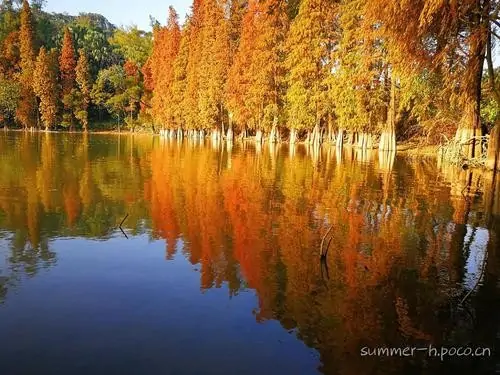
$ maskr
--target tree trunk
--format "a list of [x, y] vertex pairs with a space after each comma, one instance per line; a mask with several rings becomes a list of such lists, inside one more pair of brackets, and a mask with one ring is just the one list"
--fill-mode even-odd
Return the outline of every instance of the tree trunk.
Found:
[[290, 138], [289, 142], [291, 146], [292, 145], [296, 144], [297, 140], [297, 130], [294, 128], [293, 127], [290, 131]]
[[388, 110], [387, 122], [386, 126], [382, 131], [379, 146], [379, 151], [396, 151], [396, 136], [395, 132], [396, 112], [396, 84], [395, 79], [393, 76], [391, 80], [390, 98], [390, 102]]
[[320, 127], [319, 122], [317, 122], [313, 130], [312, 135], [310, 139], [310, 143], [314, 145], [316, 147], [320, 145], [321, 143], [321, 131]]
[[[464, 106], [465, 112], [462, 121], [457, 130], [456, 135], [456, 140], [463, 143], [462, 153], [469, 158], [478, 157], [481, 153], [481, 146], [479, 141], [472, 138], [482, 136], [480, 115], [481, 87], [483, 68], [488, 41], [488, 29], [484, 27], [482, 31], [476, 38], [471, 38], [470, 49], [469, 53], [470, 57], [464, 82], [465, 86], [464, 97]], [[481, 15], [475, 14], [473, 22], [479, 27], [481, 20]]]
[[328, 116], [328, 137], [327, 135], [328, 142], [333, 144], [335, 141], [334, 137], [333, 122], [333, 117], [331, 113], [329, 113]]
[[274, 117], [273, 122], [273, 124], [270, 135], [269, 140], [270, 143], [277, 143], [278, 141], [278, 136], [279, 138], [277, 124], [278, 120], [277, 117]]
[[500, 125], [498, 122], [493, 128], [490, 135], [486, 165], [487, 169], [498, 171], [500, 170]]
[[343, 148], [344, 129], [339, 129], [337, 135], [336, 144], [336, 148], [341, 149]]
[[263, 134], [261, 129], [258, 129], [256, 132], [256, 134], [255, 139], [256, 143], [262, 143], [263, 139]]
[[247, 131], [246, 127], [243, 127], [243, 128], [239, 136], [239, 139], [242, 141], [246, 139], [247, 137]]
[[232, 127], [232, 124], [229, 124], [229, 125], [226, 137], [226, 141], [229, 143], [233, 143], [234, 139], [234, 135]]

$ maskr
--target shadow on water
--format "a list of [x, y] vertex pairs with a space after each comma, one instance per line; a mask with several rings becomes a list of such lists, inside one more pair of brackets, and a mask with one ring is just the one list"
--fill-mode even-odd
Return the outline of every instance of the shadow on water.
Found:
[[[16, 279], [35, 275], [40, 267], [57, 267], [57, 254], [49, 250], [53, 238], [81, 238], [105, 240], [116, 237], [116, 227], [127, 213], [123, 227], [129, 235], [148, 234], [152, 240], [165, 240], [165, 258], [174, 263], [178, 252], [199, 269], [201, 291], [225, 287], [233, 298], [249, 288], [257, 292], [256, 322], [278, 321], [285, 330], [293, 330], [306, 345], [317, 350], [321, 360], [320, 371], [326, 374], [464, 373], [492, 373], [495, 369], [500, 334], [499, 319], [500, 182], [498, 176], [438, 166], [434, 161], [413, 162], [393, 154], [297, 146], [238, 144], [228, 147], [223, 143], [186, 141], [181, 144], [147, 136], [130, 136], [13, 134], [7, 132], [0, 135], [0, 241], [6, 244], [6, 261], [0, 274], [0, 300], [7, 300]], [[421, 354], [410, 358], [359, 356], [362, 347], [420, 347], [463, 346], [491, 348], [491, 358], [450, 357], [444, 361]], [[332, 226], [329, 256], [319, 261], [318, 253], [324, 229]]]

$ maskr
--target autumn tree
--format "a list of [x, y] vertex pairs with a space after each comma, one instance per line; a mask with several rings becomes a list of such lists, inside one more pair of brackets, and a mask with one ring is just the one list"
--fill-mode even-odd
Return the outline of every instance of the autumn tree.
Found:
[[19, 29], [20, 17], [14, 6], [13, 1], [5, 0], [0, 5], [0, 72], [11, 77], [19, 71]]
[[207, 0], [202, 2], [202, 21], [200, 41], [201, 45], [200, 79], [199, 83], [198, 102], [198, 106], [200, 117], [200, 121], [203, 127], [212, 130], [214, 138], [220, 138], [221, 130], [224, 134], [224, 123], [223, 90], [227, 77], [227, 73], [229, 66], [229, 42], [228, 23], [224, 15], [224, 10], [217, 0]]
[[33, 80], [33, 87], [36, 94], [39, 99], [39, 107], [41, 115], [41, 118], [46, 130], [48, 130], [55, 125], [57, 117], [57, 66], [51, 53], [47, 53], [44, 47], [42, 47], [37, 58], [34, 71]]
[[64, 104], [63, 117], [62, 125], [68, 127], [73, 128], [74, 123], [73, 119], [74, 93], [76, 74], [76, 59], [73, 39], [72, 34], [69, 28], [65, 28], [64, 33], [63, 42], [59, 62], [60, 76], [62, 91], [61, 90], [62, 100]]
[[284, 58], [284, 43], [288, 25], [285, 5], [281, 2], [277, 3], [270, 1], [250, 1], [242, 23], [242, 29], [239, 47], [230, 70], [227, 87], [228, 105], [237, 122], [242, 126], [256, 129], [256, 141], [261, 142], [264, 131], [270, 132], [272, 141], [277, 140], [277, 126], [281, 112], [284, 93], [285, 74], [283, 56]]
[[494, 23], [498, 21], [500, 8], [498, 2], [490, 0], [483, 1], [471, 0], [457, 2], [439, 1], [420, 1], [400, 3], [381, 4], [379, 0], [371, 0], [366, 3], [371, 12], [370, 16], [382, 25], [384, 35], [388, 42], [406, 58], [399, 61], [404, 69], [417, 65], [421, 69], [428, 69], [440, 72], [443, 76], [443, 88], [449, 92], [451, 101], [459, 104], [463, 109], [462, 118], [456, 129], [456, 139], [468, 145], [464, 147], [464, 153], [469, 157], [475, 157], [480, 149], [477, 142], [470, 141], [481, 134], [480, 104], [481, 98], [481, 83], [489, 36]]
[[230, 53], [231, 59], [236, 53], [239, 45], [241, 34], [242, 28], [242, 24], [245, 13], [248, 8], [248, 0], [233, 0], [231, 2], [229, 22], [229, 29]]
[[153, 52], [151, 58], [151, 70], [152, 86], [154, 87], [152, 99], [152, 112], [155, 123], [161, 124], [163, 128], [173, 128], [173, 116], [171, 103], [172, 99], [172, 86], [174, 78], [173, 65], [179, 50], [181, 35], [178, 19], [178, 15], [173, 7], [170, 7], [168, 21], [166, 27], [156, 27], [154, 30], [154, 39]]
[[202, 41], [201, 37], [202, 23], [203, 19], [202, 14], [202, 0], [193, 0], [192, 11], [189, 20], [189, 31], [187, 35], [189, 39], [189, 48], [188, 59], [186, 67], [186, 86], [183, 103], [185, 110], [184, 116], [187, 129], [195, 130], [200, 128], [198, 105], [200, 77], [201, 45]]
[[304, 0], [300, 4], [298, 13], [291, 25], [287, 41], [287, 53], [286, 66], [288, 70], [287, 110], [289, 124], [291, 128], [291, 141], [295, 140], [295, 131], [304, 129], [309, 132], [314, 130], [311, 141], [315, 143], [320, 143], [320, 128], [321, 122], [327, 114], [327, 93], [328, 87], [325, 83], [332, 68], [330, 61], [335, 21], [336, 3], [329, 0]]
[[91, 84], [91, 78], [88, 59], [84, 50], [80, 48], [78, 61], [76, 67], [76, 80], [77, 88], [78, 92], [79, 104], [75, 109], [75, 117], [79, 120], [83, 127], [84, 131], [88, 131], [88, 109], [90, 104]]
[[250, 62], [254, 45], [255, 26], [254, 21], [254, 9], [255, 5], [252, 1], [251, 8], [247, 9], [242, 20], [241, 27], [242, 28], [238, 43], [238, 48], [234, 56], [228, 75], [228, 79], [226, 85], [226, 103], [229, 113], [229, 117], [230, 121], [234, 120], [238, 125], [241, 131], [241, 136], [246, 138], [246, 130], [249, 126], [251, 114], [246, 104], [251, 77], [250, 68]]
[[181, 39], [178, 53], [173, 64], [173, 79], [171, 93], [171, 113], [173, 118], [173, 122], [177, 128], [185, 128], [185, 114], [187, 109], [184, 106], [184, 97], [186, 89], [187, 79], [187, 68], [189, 53], [189, 43], [190, 25], [189, 21], [184, 27], [181, 34]]
[[20, 78], [19, 78], [21, 89], [20, 101], [16, 113], [16, 117], [25, 129], [36, 126], [37, 122], [37, 107], [36, 98], [33, 89], [32, 81], [34, 69], [35, 58], [34, 35], [33, 18], [30, 6], [27, 0], [24, 0], [21, 11], [19, 36], [20, 46]]
[[365, 11], [365, 2], [361, 0], [346, 0], [341, 2], [339, 9], [339, 21], [340, 35], [338, 48], [334, 52], [334, 73], [331, 78], [332, 86], [330, 93], [335, 104], [335, 113], [339, 130], [337, 137], [337, 145], [341, 147], [345, 129], [349, 134], [349, 143], [362, 148], [371, 148], [373, 140], [372, 134], [379, 133], [381, 129], [385, 129], [387, 116], [388, 68], [383, 46], [376, 38], [371, 24], [366, 21]]
[[20, 55], [19, 46], [19, 31], [14, 31], [7, 35], [7, 36], [4, 40], [0, 50], [0, 73], [15, 79], [15, 77], [19, 72]]

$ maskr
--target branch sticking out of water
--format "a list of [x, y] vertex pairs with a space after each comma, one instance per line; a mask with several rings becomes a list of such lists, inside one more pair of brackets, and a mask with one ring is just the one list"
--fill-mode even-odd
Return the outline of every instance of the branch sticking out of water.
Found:
[[485, 271], [487, 260], [487, 252], [483, 261], [483, 262], [479, 276], [473, 288], [468, 291], [468, 292], [462, 299], [459, 303], [459, 306], [464, 304], [464, 303], [472, 293], [476, 290], [480, 283], [483, 277]]
[[127, 219], [129, 215], [128, 212], [121, 222], [119, 226], [121, 229], [122, 227], [122, 226], [126, 219]]
[[128, 217], [129, 216], [128, 212], [121, 222], [119, 226], [119, 228], [125, 237], [128, 239], [128, 237], [124, 231], [122, 227], [123, 224]]
[[333, 226], [330, 226], [330, 227], [323, 237], [321, 242], [320, 249], [320, 257], [321, 259], [325, 259], [328, 253], [328, 250], [330, 245], [333, 238], [333, 234], [330, 238], [325, 249], [323, 248], [324, 246], [325, 240], [333, 228]]

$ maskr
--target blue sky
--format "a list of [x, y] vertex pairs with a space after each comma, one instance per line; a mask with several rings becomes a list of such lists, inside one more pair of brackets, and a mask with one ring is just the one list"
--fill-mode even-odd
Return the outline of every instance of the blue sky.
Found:
[[144, 30], [150, 30], [149, 14], [158, 19], [162, 24], [166, 23], [169, 5], [173, 5], [179, 14], [181, 23], [183, 22], [185, 15], [189, 10], [192, 0], [47, 0], [45, 10], [49, 12], [66, 13], [72, 15], [76, 15], [81, 12], [89, 12], [102, 14], [112, 23], [118, 26], [128, 26], [133, 24]]

